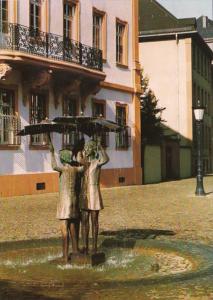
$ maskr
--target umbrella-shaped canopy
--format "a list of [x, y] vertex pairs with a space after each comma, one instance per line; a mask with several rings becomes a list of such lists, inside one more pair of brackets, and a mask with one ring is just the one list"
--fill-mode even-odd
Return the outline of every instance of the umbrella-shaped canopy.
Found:
[[63, 133], [67, 133], [71, 131], [76, 131], [77, 128], [76, 128], [75, 124], [65, 124], [60, 123], [60, 124], [50, 120], [45, 120], [41, 122], [40, 123], [28, 125], [24, 127], [25, 128], [20, 131], [19, 131], [17, 135], [21, 136], [38, 134], [54, 132]]
[[77, 126], [78, 131], [88, 135], [88, 136], [92, 136], [92, 135], [101, 133], [106, 132], [118, 132], [122, 131], [123, 127], [112, 121], [108, 120], [105, 119], [101, 117], [99, 118], [95, 117], [81, 116], [72, 117], [74, 116], [67, 116], [62, 117], [58, 117], [53, 120], [55, 122], [59, 124], [68, 124]]
[[53, 122], [60, 123], [71, 124], [75, 124], [77, 125], [90, 122], [92, 120], [96, 119], [95, 117], [85, 116], [63, 116], [61, 117], [57, 117], [53, 119]]

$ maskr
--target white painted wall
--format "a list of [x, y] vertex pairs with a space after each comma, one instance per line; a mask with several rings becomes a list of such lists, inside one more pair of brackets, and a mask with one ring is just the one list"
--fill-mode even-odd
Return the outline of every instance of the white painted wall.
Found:
[[[106, 81], [133, 87], [132, 72], [132, 0], [80, 0], [80, 41], [88, 46], [92, 46], [92, 9], [94, 7], [107, 13], [107, 60], [104, 66], [104, 71], [106, 74]], [[116, 17], [128, 23], [128, 69], [120, 68], [116, 66]], [[63, 0], [49, 0], [49, 7], [50, 18], [49, 23], [49, 31], [54, 34], [63, 35]], [[18, 3], [18, 23], [29, 27], [29, 0], [20, 0]], [[46, 31], [46, 25], [45, 18], [43, 18], [41, 23], [42, 31]], [[45, 6], [46, 1], [42, 1], [42, 5]], [[13, 1], [9, 1], [11, 7]], [[11, 19], [12, 17], [12, 9], [11, 11]]]
[[[50, 162], [50, 157], [49, 150], [29, 150], [30, 136], [21, 137], [21, 145], [19, 150], [0, 150], [0, 158], [1, 162], [0, 167], [0, 175], [13, 174], [20, 174], [40, 172], [52, 172], [52, 168]], [[116, 102], [124, 103], [128, 104], [129, 108], [128, 121], [129, 125], [133, 130], [134, 124], [134, 116], [131, 109], [132, 103], [131, 95], [119, 92], [102, 89], [94, 98], [106, 100], [106, 118], [115, 121], [115, 116]], [[111, 161], [102, 168], [129, 168], [133, 167], [133, 161], [132, 146], [127, 150], [115, 150], [115, 133], [110, 133], [109, 147], [106, 149]], [[29, 102], [24, 107], [22, 99], [22, 89], [20, 73], [18, 71], [11, 74], [8, 79], [8, 84], [18, 85], [18, 108], [21, 119], [21, 128], [29, 124]], [[49, 101], [49, 118], [53, 119], [54, 117], [62, 115], [62, 106], [61, 102], [56, 110], [55, 108], [53, 98], [51, 94]], [[55, 147], [56, 153], [62, 148], [62, 140], [60, 134], [54, 133], [53, 136], [53, 142]], [[85, 115], [92, 115], [91, 104], [91, 99], [88, 99], [86, 106]], [[85, 139], [89, 139], [86, 135]]]
[[[132, 100], [131, 94], [127, 94], [110, 90], [102, 89], [95, 97], [95, 98], [100, 99], [105, 99], [106, 101], [106, 118], [110, 120], [115, 121], [116, 102], [119, 102], [124, 104], [128, 104], [128, 119], [127, 121], [131, 129], [132, 129], [131, 136], [133, 136], [134, 120]], [[115, 133], [110, 133], [110, 137], [109, 146], [107, 149], [107, 153], [108, 153], [110, 157], [109, 163], [104, 167], [109, 168], [129, 168], [133, 167], [133, 158], [132, 147], [131, 147], [127, 150], [115, 150]]]
[[[104, 65], [104, 71], [106, 74], [106, 81], [125, 85], [129, 86], [133, 86], [132, 73], [132, 33], [132, 1], [130, 0], [81, 0], [81, 28], [80, 30], [82, 43], [84, 43], [88, 45], [92, 45], [92, 7], [96, 7], [98, 9], [107, 13], [107, 61]], [[128, 46], [128, 69], [123, 69], [116, 66], [116, 17], [128, 23]]]
[[187, 119], [188, 117], [190, 107], [188, 107], [191, 99], [187, 99], [187, 67], [189, 67], [187, 63], [186, 48], [186, 43], [184, 39], [177, 41], [175, 40], [148, 42], [140, 43], [139, 49], [141, 64], [144, 70], [144, 75], [147, 75], [149, 79], [149, 86], [154, 92], [159, 102], [159, 106], [166, 107], [162, 116], [166, 121], [165, 126], [170, 128], [183, 136], [183, 137], [188, 138], [189, 131]]
[[[92, 46], [92, 8], [95, 7], [100, 10], [106, 12], [107, 16], [107, 60], [104, 66], [104, 71], [106, 74], [106, 81], [125, 85], [133, 87], [132, 72], [132, 0], [80, 0], [80, 41], [84, 44]], [[116, 66], [116, 17], [128, 23], [128, 69], [120, 68]], [[49, 0], [49, 31], [59, 35], [63, 35], [63, 0]], [[29, 0], [19, 0], [18, 3], [17, 22], [22, 25], [29, 27]], [[47, 0], [45, 1], [41, 1], [42, 5], [42, 13], [41, 30], [46, 32], [45, 8]], [[15, 1], [9, 1], [9, 22], [14, 22], [14, 9]]]
[[[132, 0], [80, 0], [80, 39], [82, 43], [92, 46], [92, 6], [107, 12], [107, 61], [104, 65], [104, 71], [107, 76], [105, 81], [133, 87], [132, 72], [132, 31], [131, 33], [132, 4]], [[22, 137], [20, 150], [0, 150], [0, 157], [1, 162], [0, 167], [0, 174], [19, 174], [39, 172], [51, 172], [52, 170], [50, 163], [50, 155], [48, 150], [29, 150], [29, 136]], [[134, 131], [134, 119], [135, 119], [132, 101], [132, 95], [124, 92], [118, 92], [114, 90], [102, 89], [95, 97], [98, 99], [102, 99], [106, 100], [106, 118], [115, 120], [115, 103], [118, 102], [128, 104], [128, 124], [132, 129], [132, 134]], [[115, 44], [116, 38], [115, 33], [116, 25], [115, 21], [116, 17], [129, 23], [129, 32], [128, 39], [129, 43], [128, 56], [128, 69], [121, 69], [116, 66], [116, 48]], [[110, 133], [110, 145], [107, 151], [110, 157], [110, 162], [103, 167], [106, 168], [129, 168], [133, 167], [133, 159], [132, 146], [127, 150], [119, 151], [115, 150], [115, 134]], [[63, 0], [50, 0], [50, 32], [62, 35], [63, 29]], [[18, 85], [18, 107], [22, 128], [29, 123], [29, 104], [23, 105], [22, 96], [21, 74], [18, 72], [13, 72], [7, 79], [8, 84]], [[18, 2], [18, 23], [29, 27], [29, 1], [22, 0]], [[54, 104], [52, 95], [49, 100], [49, 118], [51, 119], [62, 114], [62, 107], [61, 103], [56, 110]], [[53, 134], [53, 141], [57, 152], [63, 143], [59, 134]], [[87, 105], [85, 114], [91, 115], [91, 102], [89, 98]], [[45, 31], [45, 24], [44, 22], [41, 29]], [[13, 2], [9, 1], [11, 7]], [[42, 1], [43, 5], [46, 3]], [[13, 17], [11, 16], [11, 22]]]

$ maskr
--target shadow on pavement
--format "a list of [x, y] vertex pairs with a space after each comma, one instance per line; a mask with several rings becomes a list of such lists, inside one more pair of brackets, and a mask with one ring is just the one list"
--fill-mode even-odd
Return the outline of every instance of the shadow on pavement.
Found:
[[36, 294], [36, 292], [20, 286], [19, 284], [12, 283], [8, 281], [4, 280], [1, 280], [0, 283], [0, 299], [9, 300], [15, 299], [16, 300], [23, 300], [27, 299], [34, 300], [41, 300], [39, 299], [46, 300], [50, 300], [60, 299], [46, 296], [43, 295], [38, 292]]
[[213, 191], [205, 193], [206, 196], [213, 194]]
[[127, 238], [140, 239], [146, 239], [151, 238], [149, 239], [154, 239], [158, 236], [174, 236], [176, 233], [174, 231], [168, 230], [148, 229], [123, 229], [125, 230], [109, 231], [102, 231], [100, 234], [104, 236], [112, 236], [119, 239]]
[[136, 240], [147, 239], [154, 239], [158, 236], [174, 236], [175, 232], [170, 230], [166, 230], [146, 229], [123, 229], [125, 230], [109, 231], [103, 231], [100, 233], [102, 236], [109, 237], [102, 242], [101, 247], [111, 248], [115, 247], [124, 248], [134, 248], [136, 241]]

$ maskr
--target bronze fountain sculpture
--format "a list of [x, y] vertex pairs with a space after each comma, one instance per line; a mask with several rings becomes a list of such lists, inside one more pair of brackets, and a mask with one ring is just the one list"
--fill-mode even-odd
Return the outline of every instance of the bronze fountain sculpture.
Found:
[[[53, 170], [59, 172], [59, 200], [57, 206], [57, 212], [56, 216], [60, 221], [60, 226], [62, 237], [62, 250], [63, 256], [62, 258], [65, 263], [69, 262], [74, 263], [91, 263], [92, 265], [104, 262], [105, 258], [104, 253], [98, 251], [99, 212], [103, 209], [103, 202], [100, 189], [100, 179], [101, 167], [109, 161], [109, 157], [101, 144], [101, 136], [100, 131], [120, 131], [121, 127], [115, 123], [101, 118], [95, 118], [79, 116], [80, 117], [60, 117], [56, 118], [52, 121], [46, 120], [38, 124], [26, 126], [20, 131], [19, 135], [47, 133], [49, 147], [51, 154], [51, 162]], [[50, 132], [58, 132], [60, 133], [73, 131], [77, 130], [93, 138], [85, 144], [74, 145], [73, 149], [62, 149], [59, 153], [61, 165], [57, 163], [55, 156], [54, 148], [51, 139]], [[89, 251], [89, 241], [90, 221], [92, 230], [92, 251]], [[81, 222], [82, 249], [79, 249], [79, 226]], [[69, 249], [70, 239], [72, 244], [72, 253], [69, 255]]]

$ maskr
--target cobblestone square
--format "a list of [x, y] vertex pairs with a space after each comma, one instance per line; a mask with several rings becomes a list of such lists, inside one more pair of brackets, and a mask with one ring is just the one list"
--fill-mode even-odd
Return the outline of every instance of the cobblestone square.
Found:
[[[193, 178], [184, 180], [167, 182], [157, 184], [112, 188], [102, 190], [105, 208], [100, 214], [100, 231], [127, 229], [143, 229], [149, 238], [165, 239], [180, 239], [212, 245], [213, 241], [213, 176], [206, 176], [204, 182], [205, 192], [208, 194], [204, 197], [197, 197], [194, 195], [195, 187], [195, 179]], [[1, 217], [0, 230], [0, 241], [28, 240], [35, 239], [55, 237], [59, 237], [58, 221], [55, 216], [56, 212], [56, 205], [58, 194], [43, 194], [37, 195], [6, 198], [0, 199], [0, 213]], [[164, 235], [163, 230], [168, 231], [173, 231], [175, 235]]]
[[[100, 215], [100, 240], [108, 235], [113, 235], [122, 241], [122, 237], [140, 239], [149, 244], [154, 241], [179, 245], [179, 250], [182, 244], [192, 242], [198, 248], [204, 246], [211, 252], [213, 241], [213, 176], [205, 176], [204, 185], [206, 193], [206, 197], [196, 197], [194, 194], [196, 182], [194, 178], [184, 180], [167, 182], [157, 184], [114, 188], [102, 190], [105, 208]], [[114, 284], [113, 288], [103, 288], [97, 283], [93, 286], [83, 281], [85, 287], [80, 287], [77, 278], [72, 289], [72, 294], [62, 296], [63, 287], [52, 285], [45, 289], [41, 286], [34, 288], [31, 283], [30, 287], [14, 285], [14, 282], [0, 282], [2, 286], [1, 299], [15, 299], [120, 299], [129, 299], [129, 295], [134, 299], [201, 299], [205, 300], [213, 299], [212, 280], [212, 273], [188, 282], [183, 280], [179, 283], [160, 282], [160, 284], [147, 283], [144, 287], [140, 284], [136, 285], [135, 289], [130, 289], [123, 283], [122, 288]], [[35, 241], [42, 239], [60, 238], [59, 223], [55, 216], [58, 193], [54, 194], [44, 194], [0, 199], [1, 206], [0, 241], [3, 249], [5, 242], [26, 240]], [[168, 264], [175, 265], [175, 269], [191, 268], [187, 261], [178, 256], [173, 261], [172, 257]], [[167, 272], [167, 257], [162, 254], [158, 254], [165, 267]], [[126, 280], [131, 275], [126, 268]], [[165, 272], [163, 267], [158, 274]], [[81, 296], [76, 296], [81, 290]], [[174, 295], [174, 288], [177, 293]]]

